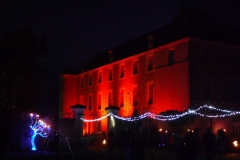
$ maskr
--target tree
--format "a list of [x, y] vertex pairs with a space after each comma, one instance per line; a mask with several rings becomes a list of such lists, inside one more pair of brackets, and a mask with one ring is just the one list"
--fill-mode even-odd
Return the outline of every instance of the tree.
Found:
[[21, 142], [22, 136], [24, 136], [26, 131], [24, 126], [26, 119], [22, 115], [30, 110], [35, 110], [36, 103], [35, 99], [37, 96], [36, 86], [37, 82], [37, 75], [40, 71], [40, 67], [37, 61], [37, 56], [46, 56], [47, 54], [45, 39], [34, 36], [31, 32], [29, 28], [24, 28], [16, 32], [10, 32], [12, 31], [5, 32], [5, 34], [0, 40], [0, 115], [1, 119], [8, 123], [6, 123], [6, 130], [8, 130], [10, 137], [8, 141], [9, 144], [8, 147], [9, 150], [16, 151], [21, 149]]
[[33, 35], [32, 34], [29, 28], [25, 28], [17, 32], [6, 32], [4, 37], [0, 42], [0, 104], [0, 109], [15, 110], [22, 111], [33, 110], [35, 105], [35, 99], [37, 94], [36, 89], [37, 78], [36, 77], [38, 72], [40, 72], [38, 62], [37, 64], [36, 57], [38, 55], [46, 55], [47, 53], [45, 42], [45, 38], [39, 38]]
[[42, 137], [47, 137], [49, 133], [51, 128], [50, 129], [50, 125], [46, 124], [43, 120], [39, 119], [39, 115], [37, 114], [30, 113], [29, 115], [31, 119], [31, 123], [30, 127], [33, 131], [33, 136], [32, 134], [31, 140], [32, 150], [35, 151], [37, 150], [35, 143], [35, 139], [37, 135], [40, 135]]

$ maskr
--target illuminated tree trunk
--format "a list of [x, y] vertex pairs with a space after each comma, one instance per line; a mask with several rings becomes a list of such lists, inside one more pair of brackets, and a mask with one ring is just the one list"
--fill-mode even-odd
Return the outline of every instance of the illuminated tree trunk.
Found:
[[37, 134], [34, 130], [34, 133], [31, 138], [32, 150], [34, 151], [38, 150], [36, 148], [35, 142], [35, 138]]

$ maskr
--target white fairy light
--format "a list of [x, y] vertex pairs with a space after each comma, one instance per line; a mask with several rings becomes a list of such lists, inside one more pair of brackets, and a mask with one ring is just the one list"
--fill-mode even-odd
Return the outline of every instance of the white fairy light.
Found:
[[[170, 121], [175, 120], [184, 116], [191, 114], [200, 116], [204, 117], [215, 118], [221, 118], [229, 116], [233, 116], [239, 114], [240, 114], [240, 111], [234, 111], [219, 109], [212, 106], [204, 105], [205, 106], [200, 106], [200, 107], [194, 110], [187, 109], [189, 110], [185, 112], [173, 115], [160, 115], [148, 112], [145, 113], [141, 115], [134, 117], [121, 117], [117, 115], [116, 115], [111, 112], [104, 116], [99, 118], [90, 120], [81, 118], [84, 122], [90, 122], [99, 121], [109, 116], [113, 116], [115, 118], [125, 121], [135, 121], [143, 119], [147, 117], [149, 117], [156, 120], [163, 121]], [[201, 110], [205, 108], [210, 109], [210, 110], [214, 110], [220, 112], [224, 112], [221, 114], [209, 115], [200, 113], [200, 109]]]

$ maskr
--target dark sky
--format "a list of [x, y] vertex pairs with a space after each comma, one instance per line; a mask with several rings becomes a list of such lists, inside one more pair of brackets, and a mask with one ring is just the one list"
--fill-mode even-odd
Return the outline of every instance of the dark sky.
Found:
[[171, 23], [176, 13], [183, 5], [192, 8], [203, 9], [218, 21], [232, 25], [240, 26], [240, 0], [150, 0], [73, 0], [8, 0], [1, 0], [0, 5], [0, 38], [2, 38], [3, 32], [9, 30], [16, 31], [26, 26], [30, 28], [34, 34], [40, 37], [42, 36], [46, 37], [48, 50], [51, 54], [46, 59], [42, 59], [41, 62], [47, 69], [48, 73], [41, 75], [41, 86], [42, 90], [41, 105], [52, 107], [58, 107], [58, 85], [59, 75], [68, 64], [78, 71], [82, 61], [87, 61], [95, 55], [125, 42]]

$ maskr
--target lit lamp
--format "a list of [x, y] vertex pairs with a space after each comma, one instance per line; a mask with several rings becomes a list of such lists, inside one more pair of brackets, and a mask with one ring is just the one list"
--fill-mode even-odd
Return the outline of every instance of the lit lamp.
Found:
[[234, 147], [238, 147], [238, 141], [233, 141], [233, 143]]
[[[118, 115], [118, 113], [120, 109], [119, 107], [115, 106], [108, 106], [110, 107], [106, 107], [105, 109], [109, 115], [109, 113], [111, 113], [115, 115]], [[109, 116], [107, 121], [108, 125], [106, 126], [108, 126], [107, 131], [108, 129], [108, 132], [113, 128], [115, 127], [115, 121], [113, 116]]]

